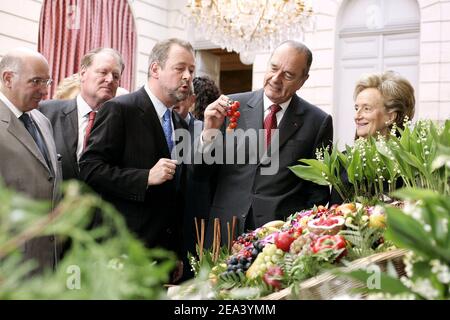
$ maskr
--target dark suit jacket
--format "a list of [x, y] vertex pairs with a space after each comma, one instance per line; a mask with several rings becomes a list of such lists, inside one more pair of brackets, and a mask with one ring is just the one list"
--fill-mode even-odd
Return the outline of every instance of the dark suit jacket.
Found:
[[[31, 198], [39, 200], [50, 200], [54, 209], [60, 197], [59, 189], [61, 181], [61, 165], [58, 158], [52, 134], [52, 128], [50, 122], [37, 110], [31, 110], [30, 115], [41, 134], [49, 153], [48, 157], [51, 164], [50, 169], [32, 137], [28, 132], [23, 124], [9, 109], [1, 100], [0, 102], [0, 178], [6, 186]], [[37, 271], [41, 271], [47, 267], [52, 268], [56, 266], [61, 247], [54, 236], [46, 236], [32, 239], [26, 242], [22, 248], [24, 259], [35, 259], [38, 265]]]
[[[200, 227], [201, 219], [205, 219], [207, 224], [212, 199], [213, 187], [211, 184], [209, 176], [197, 180], [194, 176], [193, 164], [186, 165], [186, 166], [186, 182], [183, 219], [183, 243], [184, 247], [183, 258], [184, 263], [183, 280], [186, 280], [194, 276], [187, 259], [187, 252], [196, 253], [196, 234], [194, 218], [197, 218]], [[191, 136], [191, 143], [193, 144], [195, 139], [199, 137], [203, 128], [203, 122], [196, 119], [192, 116], [188, 125], [188, 129]]]
[[[331, 145], [333, 137], [333, 129], [331, 116], [296, 95], [294, 95], [278, 127], [279, 131], [279, 171], [274, 175], [261, 175], [261, 169], [265, 166], [260, 162], [253, 164], [233, 164], [217, 165], [217, 187], [211, 209], [207, 238], [211, 239], [212, 228], [211, 223], [215, 217], [220, 218], [222, 229], [222, 242], [227, 241], [226, 222], [231, 222], [233, 216], [237, 216], [239, 222], [238, 233], [244, 232], [244, 222], [249, 212], [253, 212], [254, 224], [258, 227], [269, 221], [277, 219], [284, 219], [289, 215], [299, 210], [321, 204], [326, 205], [329, 199], [329, 188], [317, 185], [300, 179], [291, 172], [287, 167], [297, 164], [300, 158], [315, 158], [315, 149], [324, 145]], [[240, 110], [241, 116], [238, 122], [238, 127], [244, 130], [251, 129], [263, 130], [263, 89], [257, 91], [231, 95], [230, 98], [240, 102]]]
[[79, 179], [79, 170], [76, 156], [76, 152], [78, 140], [78, 123], [76, 98], [71, 100], [50, 100], [41, 102], [38, 109], [49, 119], [53, 127], [54, 133], [54, 137], [57, 151], [61, 156], [63, 178], [64, 180], [75, 179]]
[[[206, 179], [195, 179], [193, 169], [193, 165], [186, 165], [186, 183], [184, 217], [185, 240], [185, 244], [187, 244], [189, 249], [192, 253], [195, 253], [195, 231], [194, 218], [197, 217], [200, 223], [200, 219], [207, 219], [209, 214], [211, 200], [211, 188], [208, 176]], [[198, 120], [191, 116], [190, 122], [188, 125], [190, 135], [192, 139], [191, 143], [194, 143], [194, 139], [198, 138], [203, 128], [203, 122]]]
[[[170, 158], [169, 152], [162, 127], [154, 106], [143, 87], [135, 92], [115, 98], [105, 103], [97, 114], [95, 123], [91, 132], [87, 148], [80, 160], [80, 175], [83, 180], [108, 201], [112, 203], [123, 215], [130, 230], [138, 236], [144, 242], [147, 247], [163, 247], [170, 250], [181, 252], [181, 226], [182, 202], [181, 187], [177, 185], [176, 180], [183, 184], [183, 179], [174, 179], [157, 186], [147, 187], [149, 171], [161, 158]], [[184, 121], [173, 111], [173, 121], [175, 129], [182, 128], [187, 129]], [[177, 169], [177, 174], [182, 176], [184, 171], [182, 164]]]

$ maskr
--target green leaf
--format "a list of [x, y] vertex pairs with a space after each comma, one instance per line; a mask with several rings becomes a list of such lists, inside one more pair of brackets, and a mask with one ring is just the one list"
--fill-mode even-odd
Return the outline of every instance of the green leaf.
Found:
[[[367, 286], [364, 288], [369, 292], [381, 292], [395, 294], [410, 293], [414, 294], [411, 290], [402, 283], [399, 279], [391, 277], [383, 273], [377, 274], [373, 272], [362, 270], [357, 270], [347, 273], [339, 272], [338, 274], [342, 275], [349, 276], [360, 281]], [[378, 279], [374, 278], [379, 276], [380, 287], [378, 288], [371, 286], [374, 284], [376, 284]]]
[[[169, 280], [169, 274], [175, 265], [175, 255], [169, 251], [155, 249], [149, 250], [129, 232], [122, 215], [117, 212], [114, 207], [92, 194], [85, 194], [79, 182], [67, 182], [64, 188], [64, 197], [53, 213], [52, 220], [48, 219], [48, 202], [33, 201], [16, 195], [0, 186], [0, 299], [140, 299], [155, 299], [162, 298], [165, 291], [162, 285]], [[47, 234], [52, 234], [59, 238], [70, 238], [73, 242], [54, 272], [46, 272], [30, 277], [29, 273], [33, 261], [23, 262], [21, 245], [25, 240]], [[81, 288], [77, 290], [69, 290], [66, 286], [70, 273], [68, 268], [74, 266], [80, 269], [81, 275]], [[97, 208], [101, 210], [103, 222], [101, 227], [86, 228]], [[11, 218], [11, 209], [16, 211], [14, 219], [21, 221], [20, 226], [14, 223], [2, 223]]]
[[355, 148], [352, 158], [348, 167], [347, 170], [349, 182], [353, 184], [358, 183], [356, 182], [361, 181], [362, 178], [360, 172], [361, 174], [361, 161], [359, 151]]
[[403, 131], [399, 131], [401, 132], [401, 137], [399, 141], [400, 144], [405, 151], [408, 152], [410, 151], [410, 144], [411, 132], [409, 127], [406, 127]]
[[413, 277], [417, 279], [418, 278], [428, 278], [432, 275], [430, 267], [428, 261], [418, 261], [413, 264]]
[[385, 207], [388, 214], [388, 227], [386, 233], [386, 238], [392, 241], [398, 247], [410, 249], [422, 256], [431, 259], [438, 258], [450, 264], [450, 251], [437, 247], [431, 240], [430, 234], [426, 232], [418, 221], [407, 215], [397, 208]]
[[314, 182], [315, 183], [321, 185], [329, 185], [329, 183], [322, 174], [322, 172], [311, 166], [296, 165], [289, 167], [289, 168], [295, 175], [302, 179]]
[[421, 200], [430, 199], [436, 199], [439, 195], [438, 193], [434, 191], [429, 189], [409, 188], [403, 188], [393, 193], [394, 196], [399, 198], [406, 199], [414, 200], [423, 199]]
[[432, 164], [432, 171], [434, 171], [440, 168], [445, 166], [449, 167], [450, 165], [450, 147], [445, 146], [442, 144], [437, 144], [436, 156], [433, 161]]
[[407, 162], [410, 165], [414, 167], [419, 170], [422, 174], [426, 174], [426, 170], [423, 164], [416, 156], [401, 149], [396, 150], [399, 154], [400, 159]]
[[330, 175], [329, 169], [327, 165], [323, 162], [318, 160], [312, 159], [300, 159], [299, 162], [302, 162], [314, 168], [319, 172], [323, 172], [324, 173], [328, 176]]
[[348, 153], [345, 154], [341, 152], [338, 152], [337, 157], [338, 155], [339, 160], [341, 163], [343, 168], [347, 168], [348, 164]]

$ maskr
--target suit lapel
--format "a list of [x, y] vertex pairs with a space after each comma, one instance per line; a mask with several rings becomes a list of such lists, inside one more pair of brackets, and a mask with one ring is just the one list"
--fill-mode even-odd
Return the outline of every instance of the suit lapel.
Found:
[[[189, 125], [179, 116], [177, 112], [173, 111], [172, 112], [172, 119], [174, 127], [175, 130], [180, 129], [190, 130], [189, 129]], [[177, 167], [175, 175], [175, 179], [177, 188], [181, 187], [183, 176], [182, 178], [183, 170], [182, 162], [177, 165]], [[177, 134], [175, 134], [174, 149], [177, 155], [179, 154], [180, 158], [181, 156], [182, 158], [185, 151], [184, 148], [180, 150], [177, 148], [179, 148], [178, 143], [183, 141], [183, 140], [182, 136], [178, 137], [178, 140], [177, 138]], [[192, 146], [191, 145], [191, 141], [189, 141], [188, 147]], [[193, 118], [191, 115], [191, 120], [193, 120]], [[192, 121], [189, 122], [192, 123]]]
[[188, 126], [189, 133], [190, 132], [195, 132], [193, 131], [194, 129], [195, 119], [193, 115], [191, 113], [190, 116], [190, 120]]
[[170, 158], [168, 148], [160, 121], [153, 104], [150, 98], [143, 87], [137, 92], [139, 95], [139, 107], [142, 112], [142, 119], [144, 124], [147, 128], [152, 134], [156, 134], [156, 141], [158, 145], [158, 150], [164, 150], [164, 157]]
[[189, 126], [193, 125], [193, 117], [191, 116], [190, 124], [188, 124], [179, 116], [177, 112], [173, 111], [172, 114], [172, 119], [175, 131], [177, 129], [184, 129], [189, 130]]
[[249, 128], [256, 129], [258, 133], [260, 129], [263, 129], [263, 90], [259, 90], [251, 97], [247, 103], [248, 108], [244, 109], [241, 109], [242, 114], [245, 121], [246, 127], [245, 129]]
[[9, 108], [0, 101], [1, 106], [0, 107], [1, 121], [8, 123], [7, 129], [9, 133], [15, 137], [19, 142], [23, 144], [28, 151], [36, 158], [40, 161], [45, 168], [49, 169], [43, 156], [40, 152], [35, 142], [29, 133], [24, 126], [20, 121], [9, 109]]
[[32, 110], [34, 111], [31, 111], [31, 115], [35, 124], [40, 132], [41, 136], [44, 141], [46, 148], [48, 152], [48, 157], [51, 163], [52, 168], [51, 168], [50, 172], [54, 173], [57, 172], [57, 167], [56, 150], [54, 150], [54, 142], [52, 143], [51, 139], [53, 139], [53, 133], [49, 130], [49, 127], [44, 125], [41, 118], [34, 114], [38, 113], [40, 112], [36, 110]]
[[[192, 126], [192, 131], [193, 129], [193, 117], [191, 116], [189, 124], [187, 124], [185, 120], [181, 118], [177, 112], [172, 110], [172, 120], [174, 128], [174, 130], [181, 129], [185, 129], [191, 135], [190, 127]], [[174, 147], [177, 148], [177, 154], [179, 149], [183, 144], [183, 135], [178, 134], [175, 131], [174, 136]], [[192, 134], [191, 138], [189, 141], [189, 147], [191, 144], [192, 138], [193, 134]], [[181, 149], [181, 157], [183, 154], [184, 149]], [[178, 144], [181, 142], [180, 146]]]
[[60, 114], [60, 119], [62, 126], [62, 135], [63, 133], [65, 147], [68, 152], [66, 154], [72, 155], [72, 159], [69, 160], [75, 172], [79, 171], [77, 164], [76, 152], [77, 148], [78, 140], [78, 117], [77, 110], [76, 99], [70, 101], [70, 104], [66, 106], [64, 111]]
[[304, 112], [304, 108], [302, 108], [301, 102], [298, 96], [295, 93], [283, 117], [279, 126], [278, 125], [279, 131], [279, 149], [283, 146], [293, 134], [301, 128], [304, 122], [304, 118], [303, 116]]

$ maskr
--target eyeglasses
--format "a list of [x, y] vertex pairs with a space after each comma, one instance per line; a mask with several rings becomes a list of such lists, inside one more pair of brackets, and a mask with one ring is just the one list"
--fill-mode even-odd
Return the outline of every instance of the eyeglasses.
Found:
[[46, 87], [50, 86], [53, 82], [53, 80], [51, 79], [46, 79], [36, 78], [32, 78], [34, 79], [30, 79], [29, 82], [30, 83], [35, 87], [41, 86], [41, 87], [45, 86]]
[[[49, 78], [50, 79], [35, 78], [31, 78], [33, 79], [28, 80], [28, 83], [31, 83], [34, 87], [43, 86], [47, 87], [51, 85], [53, 82], [53, 80]], [[18, 74], [18, 73], [14, 71], [9, 71], [14, 74]]]

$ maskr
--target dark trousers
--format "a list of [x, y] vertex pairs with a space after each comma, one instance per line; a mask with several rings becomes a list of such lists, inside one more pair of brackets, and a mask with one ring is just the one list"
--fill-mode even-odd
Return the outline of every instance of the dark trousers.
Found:
[[245, 220], [244, 227], [244, 232], [252, 231], [256, 229], [254, 217], [253, 211], [251, 207], [250, 208], [248, 214]]

